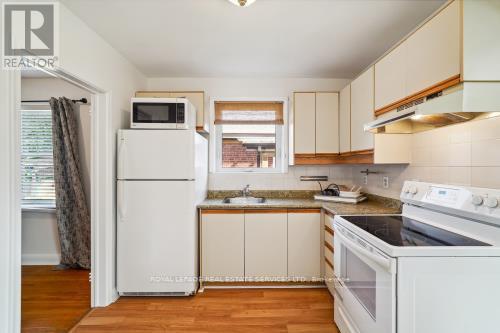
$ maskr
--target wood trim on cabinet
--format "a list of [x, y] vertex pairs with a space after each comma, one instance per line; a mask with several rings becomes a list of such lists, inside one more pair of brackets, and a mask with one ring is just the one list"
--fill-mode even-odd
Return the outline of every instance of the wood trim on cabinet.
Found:
[[250, 214], [271, 214], [286, 213], [289, 211], [285, 208], [286, 209], [278, 209], [254, 208], [256, 209], [253, 208], [249, 209], [244, 209], [245, 214], [249, 213]]
[[373, 148], [369, 150], [365, 150], [349, 152], [338, 154], [294, 154], [295, 161], [295, 165], [324, 165], [347, 164], [374, 164], [374, 153]]
[[329, 227], [330, 226], [325, 225], [325, 231], [329, 233], [333, 236], [334, 236], [334, 230]]
[[245, 211], [242, 209], [201, 209], [201, 213], [202, 215], [213, 214], [244, 214]]
[[328, 258], [325, 257], [324, 260], [325, 258], [325, 263], [333, 270], [334, 270], [334, 266], [333, 265]]
[[325, 241], [324, 244], [324, 246], [328, 248], [330, 251], [334, 252], [334, 250], [333, 246], [329, 244], [329, 243]]
[[325, 209], [324, 211], [325, 215], [327, 215], [333, 218], [336, 217], [334, 216], [336, 215], [331, 212]]
[[321, 208], [303, 208], [297, 209], [299, 208], [294, 208], [292, 209], [288, 209], [288, 213], [319, 213], [321, 212]]
[[374, 150], [372, 149], [367, 149], [363, 150], [360, 150], [348, 152], [341, 153], [340, 156], [343, 157], [348, 157], [358, 155], [368, 155], [373, 154]]
[[389, 112], [401, 106], [432, 94], [459, 84], [461, 81], [461, 75], [457, 74], [447, 79], [425, 89], [402, 99], [386, 106], [382, 108], [375, 110], [375, 116], [377, 117], [381, 115]]

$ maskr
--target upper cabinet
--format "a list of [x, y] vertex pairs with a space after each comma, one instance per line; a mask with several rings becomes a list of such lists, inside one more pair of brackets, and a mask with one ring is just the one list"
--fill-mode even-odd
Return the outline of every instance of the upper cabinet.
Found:
[[340, 104], [339, 113], [339, 149], [340, 153], [345, 153], [351, 151], [351, 130], [350, 132], [351, 124], [351, 87], [352, 86], [348, 85], [340, 91], [340, 99], [339, 106]]
[[316, 123], [315, 119], [316, 115], [316, 95], [313, 91], [312, 93], [294, 93], [294, 144], [295, 154], [315, 154], [315, 129]]
[[200, 91], [140, 91], [135, 93], [135, 97], [141, 97], [145, 98], [149, 97], [158, 98], [186, 98], [195, 106], [197, 114], [196, 115], [196, 129], [199, 131], [203, 131], [208, 132], [208, 128], [207, 123], [209, 123], [205, 121], [204, 102], [204, 92]]
[[454, 1], [445, 8], [408, 38], [403, 45], [407, 47], [406, 80], [406, 96], [420, 92], [440, 83], [453, 79], [459, 78], [461, 69], [460, 56], [460, 5], [459, 1]]
[[396, 101], [403, 99], [407, 96], [406, 83], [407, 52], [407, 43], [404, 42], [375, 64], [375, 109], [379, 109], [383, 107], [391, 104]]
[[[463, 73], [467, 67], [463, 61], [462, 46], [467, 44], [462, 37], [470, 28], [470, 24], [462, 19], [462, 6], [471, 6], [467, 3], [476, 1], [462, 1], [456, 0], [449, 3], [379, 60], [375, 63], [375, 115], [378, 116], [395, 109], [400, 106], [460, 83], [464, 79]], [[480, 46], [482, 54], [490, 54], [491, 46]], [[477, 33], [475, 37], [490, 33], [488, 29], [480, 28], [484, 33]], [[484, 41], [482, 45], [489, 45], [489, 42]], [[490, 18], [493, 25], [495, 20]]]
[[321, 92], [316, 94], [316, 154], [324, 154], [339, 153], [339, 137], [338, 133], [339, 125], [339, 94], [337, 93]]
[[322, 154], [337, 154], [339, 151], [339, 139], [338, 135], [339, 121], [339, 96], [337, 92], [298, 92], [294, 94], [294, 120], [293, 124], [294, 140], [294, 153], [297, 155], [307, 155], [308, 158], [313, 158]]
[[351, 83], [351, 151], [354, 152], [373, 149], [373, 134], [369, 132], [364, 132], [364, 125], [373, 120], [374, 116], [374, 67], [372, 66]]

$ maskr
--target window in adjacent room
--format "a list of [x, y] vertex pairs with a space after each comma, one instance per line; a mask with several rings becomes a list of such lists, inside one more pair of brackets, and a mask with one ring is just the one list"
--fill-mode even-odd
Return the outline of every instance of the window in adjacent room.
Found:
[[23, 208], [51, 208], [55, 207], [54, 170], [53, 165], [52, 134], [52, 119], [50, 110], [21, 110], [21, 182], [22, 190], [21, 192]]
[[216, 101], [215, 106], [215, 119], [217, 172], [283, 172], [285, 155], [284, 136], [284, 102], [280, 101]]

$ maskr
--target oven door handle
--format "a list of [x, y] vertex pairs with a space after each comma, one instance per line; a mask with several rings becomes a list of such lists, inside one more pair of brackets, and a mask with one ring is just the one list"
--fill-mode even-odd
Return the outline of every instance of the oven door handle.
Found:
[[350, 249], [355, 252], [359, 255], [364, 257], [376, 263], [388, 271], [392, 272], [393, 265], [391, 259], [373, 253], [351, 240], [342, 233], [339, 228], [334, 226], [335, 232], [335, 236], [338, 236], [341, 242], [342, 242]]

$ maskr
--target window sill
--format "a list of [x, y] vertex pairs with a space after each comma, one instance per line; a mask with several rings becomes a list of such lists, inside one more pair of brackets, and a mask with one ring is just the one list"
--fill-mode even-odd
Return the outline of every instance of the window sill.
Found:
[[47, 207], [43, 207], [37, 206], [39, 207], [33, 206], [23, 206], [25, 207], [21, 207], [22, 212], [31, 212], [50, 213], [55, 213], [57, 208], [48, 206]]

